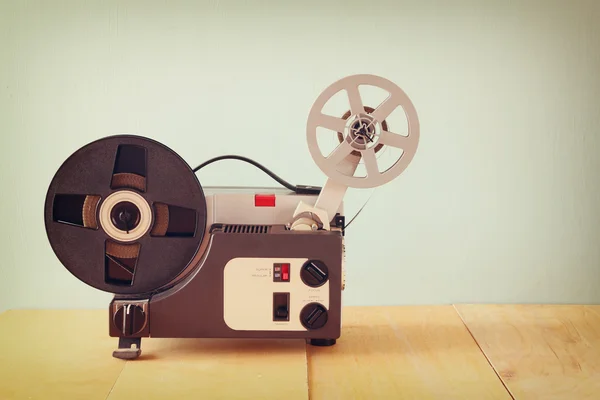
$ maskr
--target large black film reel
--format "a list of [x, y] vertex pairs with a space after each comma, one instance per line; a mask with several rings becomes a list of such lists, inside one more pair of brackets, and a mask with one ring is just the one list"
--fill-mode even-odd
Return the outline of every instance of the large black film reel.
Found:
[[172, 150], [154, 140], [132, 135], [116, 135], [95, 141], [76, 151], [61, 165], [50, 184], [45, 201], [45, 224], [48, 239], [58, 259], [78, 279], [99, 290], [119, 294], [141, 294], [155, 291], [172, 281], [183, 272], [198, 252], [206, 227], [206, 200], [200, 183], [189, 165]]

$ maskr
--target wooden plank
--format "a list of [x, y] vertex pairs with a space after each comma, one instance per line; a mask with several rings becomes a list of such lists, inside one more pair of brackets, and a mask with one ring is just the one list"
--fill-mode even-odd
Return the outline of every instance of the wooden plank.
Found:
[[412, 306], [408, 307], [346, 307], [343, 316], [343, 334], [334, 347], [308, 347], [310, 399], [375, 399], [382, 398], [405, 399], [479, 399], [510, 399], [509, 395], [472, 338], [452, 306]]
[[142, 399], [146, 400], [183, 399], [295, 399], [308, 400], [308, 392], [305, 344], [304, 340], [178, 339], [152, 339], [142, 339], [142, 355], [138, 360], [128, 361], [108, 400], [121, 400]]
[[65, 400], [70, 399], [105, 400], [126, 362], [112, 358], [112, 352], [117, 344], [116, 339], [108, 337], [107, 328], [107, 311], [99, 310], [10, 310], [0, 315], [0, 399], [6, 400], [21, 399]]
[[537, 399], [551, 400], [556, 399], [600, 399], [600, 306], [514, 305], [460, 305], [457, 309], [480, 346], [515, 398], [520, 400]]

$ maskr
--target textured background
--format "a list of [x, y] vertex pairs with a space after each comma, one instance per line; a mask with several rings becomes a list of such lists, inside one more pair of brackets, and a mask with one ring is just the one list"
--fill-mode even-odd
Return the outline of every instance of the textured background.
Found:
[[[600, 2], [594, 1], [348, 1], [344, 2], [108, 1], [4, 1], [0, 2], [0, 148], [1, 206], [0, 310], [21, 307], [105, 307], [111, 296], [82, 285], [61, 266], [48, 245], [43, 225], [43, 203], [47, 185], [63, 160], [79, 147], [102, 136], [126, 132], [150, 136], [168, 145], [194, 165], [214, 156], [232, 152], [257, 159], [291, 182], [322, 185], [326, 179], [313, 162], [306, 147], [305, 128], [309, 108], [322, 90], [336, 80], [354, 73], [373, 73], [394, 81], [408, 93], [420, 114], [422, 135], [417, 157], [402, 176], [375, 191], [366, 209], [347, 231], [348, 281], [345, 304], [410, 304], [464, 302], [501, 302], [600, 303], [599, 133], [600, 122]], [[210, 166], [198, 175], [203, 185], [272, 185], [269, 177], [243, 163], [228, 161]], [[347, 213], [353, 215], [369, 193], [352, 189], [347, 198]]]

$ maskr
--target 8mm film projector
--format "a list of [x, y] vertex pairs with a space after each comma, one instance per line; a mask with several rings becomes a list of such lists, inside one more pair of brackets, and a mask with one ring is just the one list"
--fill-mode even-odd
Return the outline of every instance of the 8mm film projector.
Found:
[[[141, 355], [141, 338], [301, 338], [313, 345], [333, 345], [340, 336], [342, 299], [344, 287], [344, 247], [345, 219], [342, 200], [348, 188], [373, 188], [389, 182], [403, 172], [413, 158], [419, 142], [419, 122], [415, 108], [405, 92], [388, 80], [374, 75], [353, 75], [335, 82], [318, 97], [309, 113], [306, 132], [310, 155], [328, 179], [323, 187], [290, 185], [258, 164], [249, 160], [284, 185], [282, 189], [212, 187], [202, 187], [193, 169], [171, 149], [151, 139], [132, 135], [110, 136], [90, 143], [73, 153], [60, 167], [50, 183], [45, 202], [45, 226], [50, 244], [60, 262], [79, 280], [99, 290], [115, 294], [108, 311], [109, 336], [119, 338], [113, 357], [131, 360]], [[361, 95], [362, 88], [370, 86], [384, 90], [387, 95], [380, 104], [366, 104]], [[346, 103], [344, 114], [332, 115], [324, 111], [327, 102], [341, 92]], [[382, 167], [380, 155], [387, 150], [396, 150], [398, 154], [389, 167]], [[388, 126], [388, 116], [400, 109], [406, 126]], [[323, 152], [321, 142], [333, 143], [331, 150]]]

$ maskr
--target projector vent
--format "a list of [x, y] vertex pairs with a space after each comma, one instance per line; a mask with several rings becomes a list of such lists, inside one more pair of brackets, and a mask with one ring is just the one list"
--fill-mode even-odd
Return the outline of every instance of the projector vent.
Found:
[[237, 224], [233, 225], [223, 225], [223, 233], [249, 234], [264, 234], [269, 233], [271, 226], [265, 225], [246, 225]]

